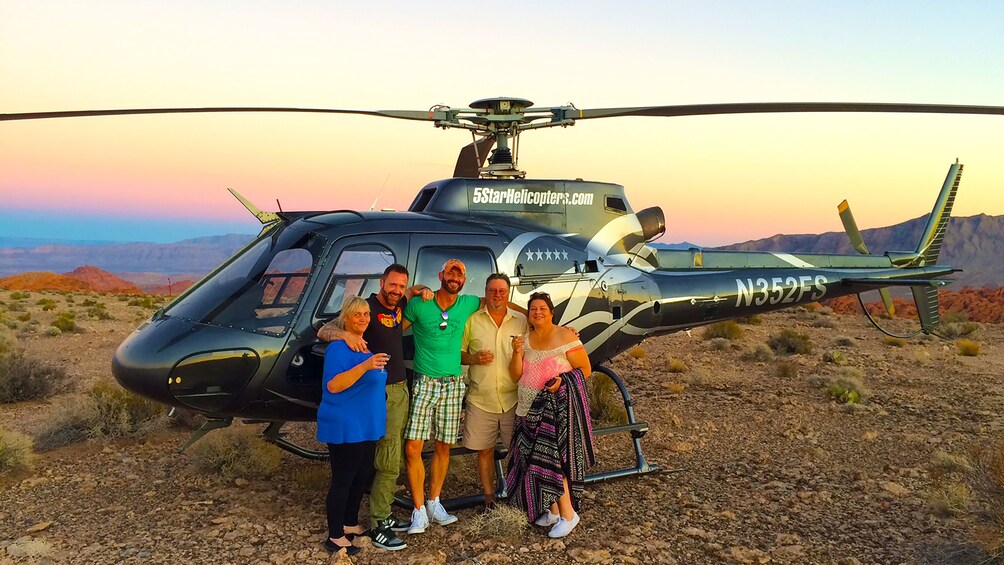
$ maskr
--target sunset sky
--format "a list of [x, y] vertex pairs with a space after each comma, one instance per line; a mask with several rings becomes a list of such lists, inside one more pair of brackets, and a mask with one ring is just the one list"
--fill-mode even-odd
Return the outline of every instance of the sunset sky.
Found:
[[[1004, 2], [499, 2], [402, 2], [393, 4], [331, 1], [0, 1], [0, 113], [86, 109], [188, 106], [274, 106], [424, 110], [437, 103], [460, 108], [479, 98], [516, 95], [546, 107], [571, 102], [580, 108], [724, 102], [797, 101], [899, 102], [1004, 105], [1004, 42], [1000, 38]], [[256, 231], [258, 224], [225, 189], [231, 186], [265, 209], [299, 210], [368, 209], [379, 193], [377, 208], [404, 209], [425, 183], [451, 175], [459, 148], [471, 140], [468, 132], [438, 130], [428, 123], [366, 117], [308, 114], [198, 114], [0, 122], [0, 236], [167, 242], [213, 234]], [[835, 206], [847, 197], [862, 229], [894, 224], [929, 212], [950, 163], [958, 158], [966, 167], [954, 215], [1004, 214], [1004, 117], [864, 114], [765, 115], [670, 118], [614, 118], [528, 133], [521, 138], [520, 167], [536, 178], [580, 178], [624, 184], [635, 210], [659, 204], [667, 215], [667, 241], [714, 245], [783, 234], [841, 230]]]

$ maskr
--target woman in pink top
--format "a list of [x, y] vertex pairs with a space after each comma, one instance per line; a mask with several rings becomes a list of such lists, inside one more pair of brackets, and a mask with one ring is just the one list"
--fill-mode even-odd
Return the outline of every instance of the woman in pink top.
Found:
[[[558, 391], [562, 383], [561, 374], [578, 368], [586, 378], [591, 372], [590, 360], [582, 343], [571, 329], [553, 324], [554, 307], [548, 293], [539, 292], [531, 295], [528, 304], [528, 320], [531, 330], [527, 335], [513, 337], [513, 354], [509, 368], [512, 378], [518, 382], [518, 401], [516, 409], [517, 425], [525, 418], [537, 394], [545, 388], [553, 394]], [[568, 477], [562, 477], [564, 492], [557, 501], [538, 517], [535, 523], [542, 526], [554, 525], [548, 535], [554, 538], [566, 536], [579, 523], [579, 517], [574, 509], [568, 486]]]

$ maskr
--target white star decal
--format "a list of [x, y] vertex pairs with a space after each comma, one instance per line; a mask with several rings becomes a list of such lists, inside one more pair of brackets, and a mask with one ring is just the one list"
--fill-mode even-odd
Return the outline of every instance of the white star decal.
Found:
[[539, 261], [542, 260], [543, 254], [539, 249], [535, 251], [536, 259], [537, 260]]
[[567, 260], [568, 258], [568, 253], [565, 251], [561, 251], [561, 259], [563, 260]]
[[529, 263], [529, 261], [533, 261], [533, 255], [534, 255], [533, 251], [527, 250], [526, 253], [527, 257], [526, 259]]
[[552, 258], [552, 250], [551, 252], [548, 248], [546, 251], [545, 249], [545, 256], [547, 260], [551, 260]]

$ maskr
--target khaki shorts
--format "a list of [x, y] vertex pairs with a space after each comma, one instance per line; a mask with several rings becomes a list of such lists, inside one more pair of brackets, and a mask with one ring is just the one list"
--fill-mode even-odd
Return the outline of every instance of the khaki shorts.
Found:
[[500, 438], [504, 448], [509, 449], [513, 434], [515, 413], [515, 407], [501, 414], [485, 411], [469, 403], [466, 405], [463, 427], [463, 446], [474, 451], [478, 451], [495, 447]]

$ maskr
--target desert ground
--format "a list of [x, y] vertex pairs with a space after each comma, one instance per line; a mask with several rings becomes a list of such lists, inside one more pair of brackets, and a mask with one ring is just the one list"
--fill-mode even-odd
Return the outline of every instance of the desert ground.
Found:
[[[460, 522], [408, 538], [408, 549], [392, 553], [373, 548], [362, 538], [356, 563], [978, 563], [985, 559], [976, 542], [981, 534], [978, 493], [968, 493], [947, 463], [1004, 439], [1004, 397], [1002, 391], [1004, 326], [984, 324], [967, 337], [981, 346], [978, 356], [961, 356], [955, 342], [934, 338], [886, 339], [861, 316], [832, 314], [827, 308], [789, 310], [763, 316], [759, 324], [741, 324], [737, 339], [704, 340], [701, 329], [650, 339], [608, 363], [630, 387], [637, 417], [652, 426], [642, 442], [645, 455], [661, 472], [590, 485], [581, 504], [581, 525], [565, 540], [551, 540], [539, 528], [508, 536], [470, 528], [478, 509], [459, 511]], [[283, 453], [279, 469], [268, 476], [234, 479], [202, 469], [191, 452], [175, 453], [192, 429], [168, 426], [162, 419], [142, 436], [88, 440], [37, 454], [33, 470], [0, 481], [0, 563], [338, 563], [349, 558], [324, 551], [326, 465]], [[8, 321], [30, 313], [29, 320], [12, 324], [27, 355], [65, 367], [69, 377], [52, 398], [0, 405], [0, 427], [32, 435], [59, 409], [59, 399], [112, 379], [109, 364], [115, 348], [152, 310], [115, 296], [34, 292], [20, 302], [0, 290]], [[634, 456], [626, 434], [598, 437], [598, 470], [630, 464]], [[813, 352], [769, 357], [765, 343], [786, 328], [807, 335]], [[447, 496], [477, 492], [471, 457], [457, 457], [447, 483]], [[75, 311], [80, 331], [46, 336], [46, 328], [59, 311]], [[88, 316], [84, 300], [102, 301], [110, 319]], [[297, 424], [296, 435], [309, 439], [311, 424]], [[859, 403], [843, 403], [849, 388], [860, 394]], [[48, 297], [57, 307], [44, 312], [36, 301]], [[909, 321], [888, 322], [905, 333]]]

